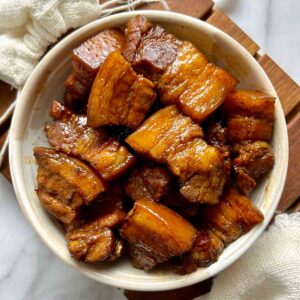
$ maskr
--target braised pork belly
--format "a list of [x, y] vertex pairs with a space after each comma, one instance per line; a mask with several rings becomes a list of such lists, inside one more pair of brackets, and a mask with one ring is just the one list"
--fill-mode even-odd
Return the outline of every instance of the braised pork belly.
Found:
[[86, 40], [71, 52], [72, 70], [65, 82], [65, 106], [54, 100], [49, 115], [55, 120], [45, 124], [45, 135], [53, 149], [39, 147], [33, 148], [37, 164], [37, 187], [36, 192], [42, 206], [64, 226], [66, 244], [71, 256], [76, 260], [87, 263], [111, 262], [125, 256], [129, 257], [133, 266], [146, 271], [163, 265], [177, 274], [187, 274], [208, 266], [217, 261], [225, 248], [264, 220], [263, 214], [251, 201], [247, 195], [273, 167], [275, 159], [270, 142], [273, 130], [275, 103], [274, 98], [262, 92], [246, 90], [234, 90], [238, 82], [230, 73], [213, 64], [189, 41], [182, 41], [159, 25], [151, 22], [143, 16], [135, 16], [129, 20], [124, 28], [109, 28]]
[[104, 129], [95, 130], [87, 125], [87, 117], [82, 115], [76, 115], [59, 103], [54, 101], [49, 114], [57, 121], [53, 123], [47, 123], [45, 126], [45, 131], [49, 144], [57, 150], [65, 152], [88, 162], [100, 173], [101, 177], [107, 180], [111, 180], [121, 175], [134, 165], [135, 159], [133, 155], [122, 145], [116, 140], [109, 137]]
[[37, 192], [43, 206], [53, 215], [64, 223], [70, 223], [76, 216], [78, 208], [84, 204], [89, 204], [101, 193], [105, 190], [105, 184], [101, 178], [88, 166], [82, 162], [52, 149], [37, 147], [34, 149], [34, 153], [38, 166], [38, 187]]
[[154, 85], [151, 81], [136, 73], [128, 62], [124, 58], [119, 52], [113, 52], [106, 59], [100, 69], [94, 82], [88, 101], [88, 110], [87, 115], [88, 119], [88, 123], [91, 127], [95, 128], [106, 125], [122, 125], [134, 129], [140, 125], [154, 101], [157, 94], [153, 91]]
[[128, 196], [134, 201], [138, 200], [142, 198], [148, 198], [158, 202], [165, 195], [167, 191], [171, 181], [171, 177], [169, 173], [165, 168], [157, 166], [144, 165], [139, 168], [134, 170], [125, 184], [125, 189]]
[[65, 82], [65, 85], [67, 92], [65, 96], [65, 100], [68, 107], [74, 108], [78, 108], [86, 101], [92, 85], [100, 66], [108, 55], [110, 53], [117, 50], [122, 52], [125, 42], [125, 36], [117, 29], [107, 29], [92, 37], [73, 50], [71, 55], [72, 61], [73, 73], [69, 76]]
[[135, 261], [134, 266], [148, 270], [152, 268], [157, 264], [168, 261], [171, 257], [181, 255], [191, 248], [197, 233], [196, 229], [187, 221], [178, 214], [163, 205], [150, 200], [146, 198], [136, 201], [133, 208], [129, 213], [126, 221], [122, 226], [121, 235], [131, 246], [130, 253]]
[[181, 184], [180, 192], [191, 202], [209, 203], [213, 204], [217, 202], [223, 188], [225, 181], [223, 160], [218, 150], [214, 147], [209, 145], [202, 139], [203, 135], [201, 127], [195, 123], [189, 118], [180, 113], [175, 106], [169, 106], [158, 111], [149, 118], [132, 134], [126, 139], [127, 143], [136, 151], [158, 162], [168, 164], [170, 170], [180, 178]]

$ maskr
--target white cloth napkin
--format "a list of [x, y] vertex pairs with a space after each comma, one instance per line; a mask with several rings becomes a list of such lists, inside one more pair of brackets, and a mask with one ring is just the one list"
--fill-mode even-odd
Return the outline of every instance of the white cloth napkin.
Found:
[[[0, 0], [0, 80], [4, 81], [16, 88], [22, 87], [29, 76], [49, 45], [57, 41], [58, 38], [70, 28], [76, 28], [105, 15], [133, 8], [138, 5], [144, 2], [155, 2], [161, 0], [112, 0], [108, 1], [104, 4], [100, 5], [98, 0]], [[111, 6], [121, 4], [113, 9]]]
[[296, 213], [291, 215], [283, 214], [277, 216], [273, 225], [262, 236], [247, 252], [243, 257], [216, 277], [213, 284], [212, 291], [207, 295], [197, 298], [197, 300], [271, 300], [279, 300], [300, 299], [300, 213]]

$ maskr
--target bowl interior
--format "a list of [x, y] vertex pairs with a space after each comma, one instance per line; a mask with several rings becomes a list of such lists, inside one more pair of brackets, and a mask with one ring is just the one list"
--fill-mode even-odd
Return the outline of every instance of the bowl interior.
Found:
[[[124, 25], [130, 16], [138, 13], [132, 12], [102, 19], [91, 23], [76, 31], [56, 45], [43, 59], [35, 70], [26, 84], [18, 100], [12, 126], [10, 142], [10, 160], [14, 186], [23, 212], [49, 247], [63, 260], [70, 265], [78, 269], [90, 277], [104, 283], [129, 289], [142, 290], [163, 290], [182, 287], [208, 278], [223, 269], [243, 254], [263, 230], [272, 216], [281, 194], [286, 172], [288, 147], [285, 121], [280, 103], [276, 99], [276, 116], [272, 143], [276, 160], [273, 170], [260, 183], [251, 196], [256, 205], [262, 210], [266, 221], [227, 247], [217, 262], [207, 268], [201, 268], [189, 275], [183, 276], [177, 276], [164, 269], [160, 269], [149, 273], [133, 268], [128, 260], [124, 259], [116, 263], [107, 265], [103, 264], [95, 266], [83, 264], [73, 260], [70, 256], [66, 247], [62, 228], [53, 218], [49, 216], [41, 206], [35, 192], [37, 168], [35, 164], [32, 150], [33, 146], [48, 146], [43, 130], [45, 121], [51, 121], [48, 115], [48, 110], [53, 99], [63, 99], [64, 88], [63, 83], [71, 71], [71, 61], [69, 55], [70, 50], [78, 45], [89, 37], [106, 28]], [[230, 72], [240, 80], [240, 87], [255, 89], [267, 92], [277, 98], [275, 91], [266, 75], [251, 55], [236, 42], [217, 29], [201, 21], [182, 15], [166, 12], [145, 11], [140, 13], [145, 15], [182, 39], [192, 41], [213, 62]]]

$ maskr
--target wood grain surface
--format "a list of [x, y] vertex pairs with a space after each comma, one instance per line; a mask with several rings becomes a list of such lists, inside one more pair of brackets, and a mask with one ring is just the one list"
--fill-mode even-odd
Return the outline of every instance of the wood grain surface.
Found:
[[280, 202], [277, 208], [277, 212], [285, 211], [295, 203], [295, 201], [299, 200], [300, 192], [299, 193], [300, 187], [300, 165], [299, 161], [300, 149], [300, 114], [298, 114], [288, 123], [289, 147], [289, 164], [286, 182], [283, 194]]
[[[223, 12], [215, 7], [213, 10], [213, 1], [207, 0], [169, 0], [168, 3], [170, 10], [186, 14], [195, 17], [203, 19], [230, 35], [248, 50], [257, 60], [270, 78], [280, 98], [288, 122], [288, 129], [290, 144], [289, 166], [285, 189], [276, 212], [291, 211], [300, 211], [300, 204], [299, 200], [300, 192], [300, 165], [298, 155], [300, 151], [300, 87], [266, 54], [262, 55], [257, 53], [260, 47], [244, 32]], [[162, 300], [189, 300], [210, 290], [211, 286], [211, 279], [199, 284], [186, 288], [165, 292], [143, 292], [125, 291], [126, 297], [131, 300]], [[10, 88], [7, 84], [0, 82], [0, 114], [4, 111], [7, 106], [12, 102], [15, 97], [15, 91]], [[140, 7], [143, 9], [164, 9], [164, 5], [157, 3], [152, 3]], [[8, 164], [8, 159], [0, 171], [10, 180]], [[4, 129], [0, 133], [0, 145], [4, 142], [9, 122]]]
[[259, 63], [265, 71], [269, 77], [273, 85], [274, 86], [282, 104], [284, 112], [286, 116], [300, 103], [300, 87], [296, 84], [294, 80], [289, 77], [266, 53], [264, 55], [256, 57]]

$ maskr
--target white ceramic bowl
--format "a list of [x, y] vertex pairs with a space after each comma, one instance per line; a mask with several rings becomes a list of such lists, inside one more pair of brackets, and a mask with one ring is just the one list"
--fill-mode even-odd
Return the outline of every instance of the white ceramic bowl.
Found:
[[[14, 187], [21, 207], [25, 215], [40, 236], [53, 252], [65, 262], [91, 278], [103, 283], [123, 288], [137, 290], [164, 290], [178, 288], [196, 283], [206, 279], [218, 273], [238, 259], [254, 242], [263, 231], [272, 217], [281, 195], [285, 180], [288, 161], [288, 144], [286, 124], [283, 112], [275, 91], [270, 81], [260, 66], [246, 50], [229, 36], [212, 26], [202, 21], [183, 15], [169, 12], [155, 11], [140, 11], [124, 13], [104, 18], [93, 22], [77, 30], [61, 41], [43, 58], [32, 74], [24, 87], [18, 100], [11, 127], [10, 144], [10, 164]], [[49, 120], [48, 111], [53, 98], [62, 98], [64, 81], [71, 71], [70, 50], [91, 36], [106, 28], [124, 25], [128, 19], [137, 14], [143, 14], [151, 20], [162, 25], [180, 38], [193, 42], [213, 62], [229, 71], [239, 79], [242, 87], [264, 91], [276, 97], [275, 114], [276, 112], [273, 140], [272, 144], [276, 159], [274, 168], [257, 187], [251, 197], [257, 206], [263, 211], [265, 218], [264, 222], [227, 247], [217, 262], [206, 268], [200, 268], [194, 273], [183, 276], [178, 276], [164, 270], [153, 271], [149, 273], [133, 268], [128, 260], [124, 259], [112, 265], [102, 265], [94, 266], [81, 263], [72, 259], [65, 244], [64, 234], [60, 225], [53, 218], [49, 216], [41, 206], [35, 192], [37, 168], [34, 162], [32, 147], [37, 146], [43, 146], [47, 145], [43, 130], [44, 122]]]

